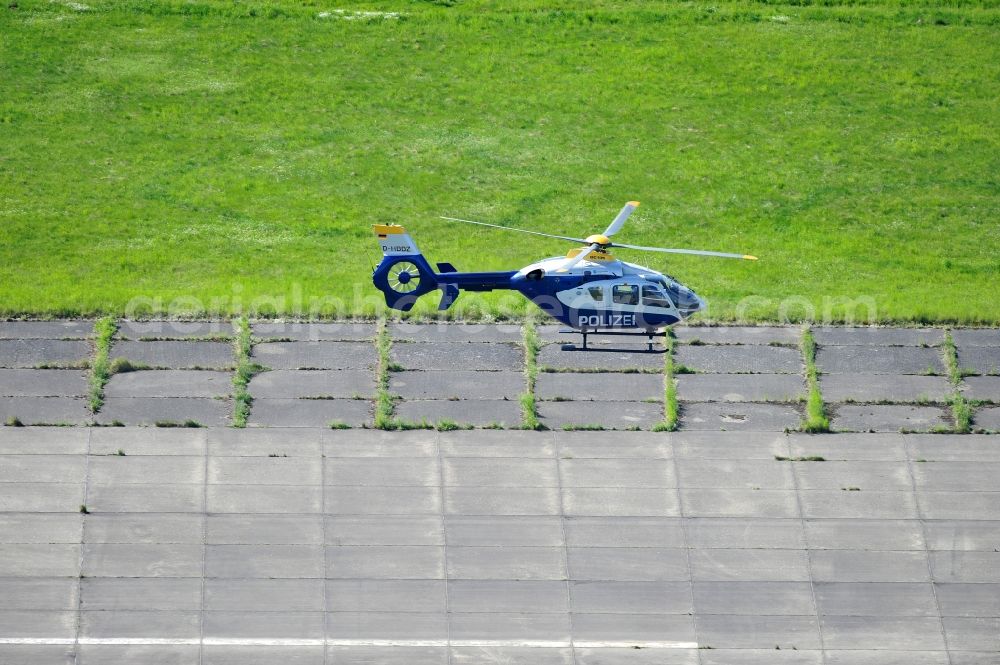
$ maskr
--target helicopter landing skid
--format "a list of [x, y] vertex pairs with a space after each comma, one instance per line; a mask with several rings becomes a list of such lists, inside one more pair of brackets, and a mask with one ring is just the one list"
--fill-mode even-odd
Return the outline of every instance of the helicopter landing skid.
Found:
[[661, 331], [630, 332], [610, 330], [601, 331], [596, 329], [592, 330], [580, 330], [564, 328], [559, 330], [559, 334], [578, 334], [582, 335], [582, 347], [578, 347], [574, 344], [565, 344], [561, 345], [561, 349], [567, 351], [582, 350], [586, 351], [591, 349], [587, 346], [588, 336], [589, 335], [640, 337], [647, 337], [647, 352], [654, 352], [654, 338], [659, 337], [666, 337], [667, 333], [665, 329]]

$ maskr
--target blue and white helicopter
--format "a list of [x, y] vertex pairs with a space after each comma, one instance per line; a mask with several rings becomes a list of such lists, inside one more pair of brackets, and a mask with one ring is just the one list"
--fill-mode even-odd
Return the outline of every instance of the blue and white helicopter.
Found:
[[373, 272], [373, 284], [383, 292], [388, 307], [408, 312], [420, 296], [439, 289], [443, 292], [438, 309], [447, 310], [462, 291], [516, 290], [528, 298], [549, 315], [583, 335], [584, 349], [587, 333], [651, 335], [705, 308], [705, 302], [690, 289], [672, 277], [649, 268], [617, 259], [609, 250], [615, 248], [750, 260], [756, 260], [755, 256], [709, 251], [639, 246], [612, 242], [611, 238], [620, 230], [640, 202], [632, 201], [627, 203], [603, 233], [581, 239], [449, 217], [441, 219], [580, 243], [585, 246], [570, 250], [566, 255], [542, 259], [517, 271], [460, 273], [449, 263], [436, 263], [437, 272], [431, 267], [403, 226], [393, 224], [373, 226], [384, 257]]

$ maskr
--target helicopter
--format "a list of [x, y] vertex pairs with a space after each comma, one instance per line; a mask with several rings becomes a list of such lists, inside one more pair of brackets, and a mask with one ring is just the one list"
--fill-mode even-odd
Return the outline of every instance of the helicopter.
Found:
[[602, 233], [582, 238], [569, 237], [451, 217], [441, 217], [449, 221], [541, 236], [581, 244], [564, 255], [546, 258], [514, 271], [488, 272], [458, 272], [451, 263], [436, 263], [437, 272], [432, 268], [403, 226], [395, 224], [374, 224], [383, 257], [373, 273], [373, 285], [384, 293], [388, 307], [408, 312], [420, 297], [435, 290], [443, 292], [437, 309], [446, 310], [454, 303], [461, 291], [515, 290], [527, 297], [548, 315], [584, 335], [584, 349], [587, 333], [649, 335], [651, 340], [656, 332], [689, 317], [707, 306], [694, 291], [667, 274], [636, 264], [620, 260], [611, 253], [611, 248], [747, 260], [758, 260], [750, 255], [698, 250], [640, 246], [613, 242], [613, 238], [641, 203], [630, 200]]

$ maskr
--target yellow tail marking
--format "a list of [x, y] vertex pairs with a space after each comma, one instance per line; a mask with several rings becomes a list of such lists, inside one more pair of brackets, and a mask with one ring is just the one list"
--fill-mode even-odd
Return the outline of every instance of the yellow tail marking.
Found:
[[373, 228], [376, 234], [381, 236], [384, 235], [391, 235], [404, 234], [406, 233], [405, 228], [399, 225], [393, 224], [386, 225], [382, 224], [374, 224]]

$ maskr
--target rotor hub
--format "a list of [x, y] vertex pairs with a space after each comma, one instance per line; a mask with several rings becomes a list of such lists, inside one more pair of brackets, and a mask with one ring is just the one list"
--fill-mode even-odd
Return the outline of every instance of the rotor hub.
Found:
[[592, 244], [597, 244], [603, 247], [607, 246], [611, 244], [611, 240], [605, 235], [599, 234], [594, 234], [586, 237], [586, 242]]

